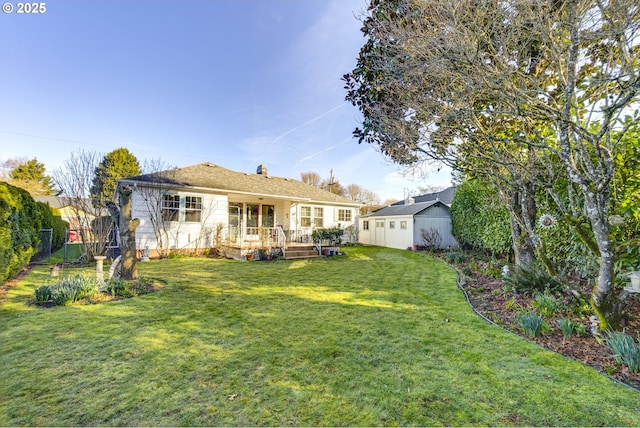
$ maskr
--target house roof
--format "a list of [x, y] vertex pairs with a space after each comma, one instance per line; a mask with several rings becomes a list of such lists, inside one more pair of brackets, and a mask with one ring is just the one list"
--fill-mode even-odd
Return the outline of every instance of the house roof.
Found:
[[45, 195], [34, 196], [34, 200], [47, 204], [53, 208], [60, 209], [71, 205], [68, 197], [64, 197]]
[[211, 163], [204, 163], [148, 174], [128, 178], [119, 181], [126, 182], [148, 183], [165, 187], [198, 189], [205, 191], [220, 191], [224, 192], [294, 199], [309, 202], [318, 202], [361, 207], [362, 203], [334, 194], [294, 179], [270, 176], [265, 174], [236, 172]]
[[[418, 203], [430, 201], [440, 201], [449, 206], [452, 204], [456, 186], [452, 186], [437, 192], [429, 193], [412, 197], [415, 203]], [[405, 200], [399, 201], [391, 205], [401, 205], [405, 204]]]
[[433, 200], [425, 202], [402, 205], [391, 205], [380, 209], [367, 215], [366, 217], [379, 217], [402, 216], [413, 216], [433, 206], [438, 205], [448, 206], [440, 201]]

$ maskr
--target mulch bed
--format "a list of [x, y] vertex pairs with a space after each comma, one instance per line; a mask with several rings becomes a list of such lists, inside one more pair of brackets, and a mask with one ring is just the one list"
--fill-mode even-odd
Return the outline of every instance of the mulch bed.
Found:
[[[523, 306], [528, 307], [533, 299], [521, 294], [515, 294], [504, 290], [504, 284], [502, 280], [473, 273], [465, 278], [462, 285], [466, 292], [472, 307], [486, 318], [508, 330], [535, 342], [545, 348], [586, 364], [595, 368], [603, 373], [640, 391], [640, 373], [630, 373], [627, 367], [616, 362], [610, 349], [597, 341], [587, 325], [587, 334], [583, 335], [575, 334], [563, 341], [563, 337], [561, 332], [554, 322], [546, 321], [553, 328], [552, 332], [542, 334], [535, 338], [525, 336], [516, 319], [517, 311], [507, 309], [507, 302], [514, 298]], [[625, 332], [637, 339], [640, 332], [640, 303], [637, 297], [632, 296], [626, 300], [625, 312], [627, 316]], [[582, 319], [583, 324], [589, 324], [589, 319]]]

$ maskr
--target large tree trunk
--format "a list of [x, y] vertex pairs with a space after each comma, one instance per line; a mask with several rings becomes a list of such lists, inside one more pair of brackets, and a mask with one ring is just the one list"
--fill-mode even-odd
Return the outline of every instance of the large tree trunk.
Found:
[[[510, 216], [510, 221], [512, 240], [512, 246], [514, 253], [514, 263], [519, 266], [531, 264], [535, 259], [535, 248], [532, 240], [524, 225], [526, 224], [525, 216], [531, 216], [530, 203], [522, 204], [522, 192], [516, 191], [507, 199], [507, 205]], [[533, 206], [534, 210], [533, 217], [535, 222], [535, 203]]]
[[597, 282], [592, 291], [592, 305], [598, 316], [601, 329], [620, 329], [621, 311], [621, 303], [614, 294], [613, 284], [615, 256], [611, 239], [609, 235], [609, 226], [607, 217], [609, 202], [609, 193], [603, 195], [592, 192], [585, 192], [585, 206], [599, 251], [599, 269]]
[[122, 279], [129, 280], [137, 279], [138, 277], [136, 262], [137, 262], [137, 253], [135, 237], [135, 231], [141, 221], [138, 219], [131, 219], [132, 205], [131, 195], [132, 191], [129, 186], [121, 186], [118, 190], [120, 209], [119, 221], [120, 241], [120, 245], [122, 257]]

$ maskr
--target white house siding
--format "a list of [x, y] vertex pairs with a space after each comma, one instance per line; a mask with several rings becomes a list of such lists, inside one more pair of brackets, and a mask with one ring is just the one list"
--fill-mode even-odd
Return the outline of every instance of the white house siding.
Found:
[[[359, 221], [359, 242], [366, 245], [372, 245], [383, 246], [392, 248], [405, 249], [412, 247], [413, 243], [413, 218], [410, 216], [394, 216], [392, 217], [367, 217]], [[364, 221], [369, 221], [368, 230], [364, 230]], [[406, 229], [401, 228], [403, 221], [406, 225]]]
[[[413, 218], [410, 216], [399, 216], [385, 219], [385, 236], [386, 244], [385, 246], [393, 248], [404, 249], [411, 248], [413, 244]], [[406, 222], [406, 228], [402, 229], [402, 222]]]
[[[170, 222], [165, 223], [167, 235], [168, 248], [174, 250], [197, 248], [207, 248], [212, 246], [217, 223], [222, 223], [226, 227], [228, 223], [228, 203], [226, 195], [207, 194], [191, 192], [179, 191], [175, 193], [182, 199], [186, 196], [194, 196], [202, 198], [201, 222], [184, 222], [184, 206], [180, 210], [180, 221]], [[140, 224], [136, 230], [137, 249], [157, 249], [158, 247], [153, 225], [149, 219], [148, 209], [139, 191], [134, 191], [132, 202], [132, 218], [140, 218]]]
[[[367, 245], [372, 245], [371, 234], [371, 225], [373, 224], [371, 219], [367, 217], [368, 218], [360, 218], [358, 224], [359, 233], [358, 234], [358, 239], [359, 243]], [[368, 227], [366, 230], [364, 227], [365, 222], [368, 222]]]
[[[358, 224], [358, 211], [356, 208], [315, 203], [304, 203], [300, 203], [292, 204], [290, 210], [290, 229], [302, 234], [311, 234], [314, 228], [329, 228], [338, 227], [344, 229], [349, 226]], [[303, 207], [310, 207], [311, 211], [311, 226], [302, 226], [302, 215]], [[351, 212], [351, 221], [341, 221], [339, 215], [339, 209]], [[321, 225], [315, 223], [315, 208], [322, 208], [323, 214]]]
[[[442, 238], [440, 248], [458, 248], [457, 243], [451, 232], [451, 224], [449, 208], [435, 201], [409, 206], [395, 206], [384, 208], [391, 215], [386, 215], [382, 212], [360, 219], [359, 224], [359, 243], [402, 249], [412, 248], [414, 246], [421, 246], [425, 244], [421, 234], [422, 229], [428, 230], [432, 228], [436, 229]], [[416, 214], [406, 213], [398, 213], [399, 210], [412, 210]], [[364, 221], [368, 221], [368, 230], [364, 229]], [[402, 229], [402, 222], [406, 222], [406, 229]]]

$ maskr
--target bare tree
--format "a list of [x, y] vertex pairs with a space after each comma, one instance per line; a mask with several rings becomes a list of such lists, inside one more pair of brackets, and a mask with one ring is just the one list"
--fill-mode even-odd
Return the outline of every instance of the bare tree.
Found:
[[163, 258], [167, 257], [171, 246], [169, 241], [177, 239], [178, 230], [171, 225], [172, 221], [162, 213], [162, 202], [167, 189], [162, 184], [170, 181], [170, 177], [167, 178], [168, 171], [174, 168], [158, 158], [143, 161], [142, 169], [146, 177], [147, 185], [136, 188], [136, 193], [142, 198], [142, 208], [145, 212], [145, 216], [150, 222], [156, 241], [156, 247], [159, 257]]
[[434, 250], [440, 248], [442, 241], [442, 237], [438, 230], [432, 227], [428, 229], [421, 228], [420, 231], [421, 237], [425, 247], [429, 248]]
[[302, 181], [307, 184], [311, 185], [315, 187], [320, 187], [320, 184], [322, 180], [320, 176], [317, 172], [309, 171], [311, 172], [303, 172], [300, 174], [301, 178], [301, 182]]
[[95, 152], [81, 150], [71, 153], [71, 157], [64, 162], [64, 167], [53, 172], [53, 179], [56, 185], [61, 191], [61, 195], [71, 208], [75, 216], [69, 227], [77, 229], [84, 252], [87, 258], [92, 261], [95, 256], [104, 255], [113, 229], [113, 222], [107, 210], [96, 206], [89, 197], [95, 169], [102, 156]]

